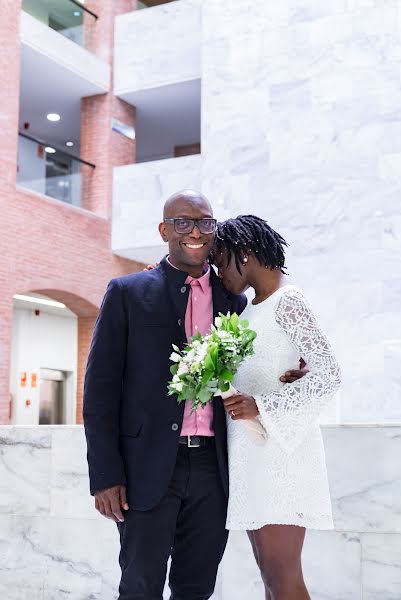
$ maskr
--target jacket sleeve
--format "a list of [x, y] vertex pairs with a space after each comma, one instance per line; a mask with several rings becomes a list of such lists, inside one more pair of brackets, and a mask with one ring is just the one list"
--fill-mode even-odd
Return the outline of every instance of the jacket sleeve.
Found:
[[243, 294], [239, 296], [233, 296], [232, 307], [232, 311], [230, 312], [234, 312], [239, 315], [243, 312], [247, 304], [247, 300], [246, 296]]
[[297, 290], [288, 291], [280, 298], [276, 311], [275, 317], [277, 323], [306, 362], [310, 371], [302, 378], [294, 382], [283, 385], [280, 390], [254, 396], [260, 413], [260, 418], [268, 434], [272, 435], [288, 453], [293, 452], [304, 439], [310, 426], [317, 421], [322, 410], [329, 404], [340, 385], [340, 369], [327, 338], [318, 323], [310, 307], [302, 293]]
[[87, 453], [91, 493], [117, 485], [126, 483], [123, 461], [119, 451], [119, 418], [123, 379], [126, 355], [127, 337], [127, 319], [123, 304], [121, 283], [115, 278], [108, 285], [95, 326], [88, 359], [84, 385], [83, 414], [87, 446]]

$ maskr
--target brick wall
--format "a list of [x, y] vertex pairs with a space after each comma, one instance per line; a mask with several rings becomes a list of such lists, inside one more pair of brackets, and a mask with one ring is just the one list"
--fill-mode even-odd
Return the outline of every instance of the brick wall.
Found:
[[85, 371], [85, 366], [90, 346], [93, 328], [95, 323], [95, 317], [78, 317], [78, 361], [77, 384], [77, 392], [76, 415], [77, 423], [82, 423], [83, 391]]
[[[91, 176], [90, 184], [84, 187], [84, 208], [76, 207], [15, 187], [18, 132], [19, 64], [20, 46], [18, 33], [20, 10], [20, 2], [15, 0], [2, 0], [0, 7], [0, 132], [0, 402], [0, 423], [9, 423], [9, 378], [12, 325], [12, 299], [14, 294], [35, 291], [43, 293], [63, 302], [78, 315], [79, 350], [78, 355], [77, 418], [81, 422], [83, 377], [93, 324], [108, 281], [113, 277], [138, 270], [142, 266], [111, 254], [111, 220], [112, 169], [115, 165], [135, 162], [135, 143], [110, 129], [112, 116], [131, 125], [135, 124], [135, 113], [132, 107], [113, 97], [112, 93], [84, 99], [82, 103], [82, 156], [97, 165]], [[111, 60], [114, 19], [113, 11], [133, 10], [134, 2], [90, 2], [87, 6], [99, 14], [99, 34], [102, 41], [102, 51], [107, 60]]]

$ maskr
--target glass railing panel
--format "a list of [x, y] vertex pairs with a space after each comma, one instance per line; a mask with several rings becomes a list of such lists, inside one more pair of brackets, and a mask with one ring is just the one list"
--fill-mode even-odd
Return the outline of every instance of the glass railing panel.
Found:
[[82, 206], [82, 198], [85, 181], [90, 175], [95, 166], [62, 151], [23, 134], [19, 134], [17, 185], [30, 190], [76, 206]]
[[91, 51], [94, 49], [94, 32], [97, 16], [77, 0], [22, 0], [22, 6], [23, 10], [69, 39]]

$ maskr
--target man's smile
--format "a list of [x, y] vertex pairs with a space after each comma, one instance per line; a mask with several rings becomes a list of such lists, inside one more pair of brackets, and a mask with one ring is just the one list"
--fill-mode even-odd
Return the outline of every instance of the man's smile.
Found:
[[205, 246], [206, 245], [206, 241], [205, 243], [195, 244], [187, 243], [183, 242], [182, 244], [187, 247], [191, 249], [199, 249]]

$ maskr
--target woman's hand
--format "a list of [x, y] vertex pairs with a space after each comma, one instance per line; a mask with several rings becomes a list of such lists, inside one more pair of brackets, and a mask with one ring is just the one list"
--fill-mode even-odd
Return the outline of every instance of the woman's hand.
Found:
[[240, 420], [253, 419], [259, 415], [259, 411], [254, 398], [246, 394], [239, 393], [223, 400], [224, 406], [226, 410], [233, 420]]
[[286, 373], [279, 378], [281, 382], [286, 383], [292, 383], [296, 381], [306, 375], [309, 371], [304, 360], [301, 357], [299, 365], [299, 369], [295, 369], [286, 371]]
[[144, 271], [152, 270], [156, 268], [161, 263], [157, 262], [156, 263], [152, 265], [148, 264], [143, 270]]

